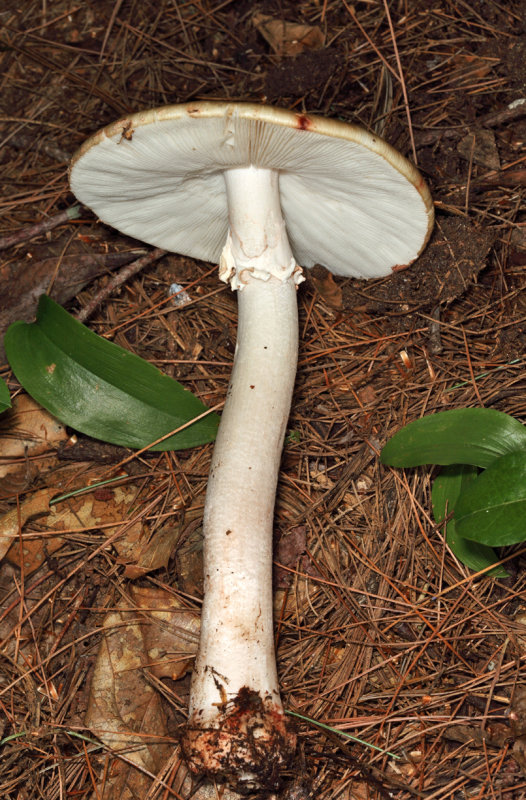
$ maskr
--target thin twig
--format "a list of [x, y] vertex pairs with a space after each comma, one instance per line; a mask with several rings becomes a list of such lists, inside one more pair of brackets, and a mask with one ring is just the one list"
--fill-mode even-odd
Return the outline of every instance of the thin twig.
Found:
[[103, 287], [97, 292], [91, 300], [76, 316], [77, 320], [81, 322], [85, 322], [100, 304], [111, 295], [114, 291], [125, 283], [130, 278], [165, 255], [166, 251], [160, 248], [156, 248], [146, 255], [127, 265], [123, 268]]
[[81, 208], [80, 204], [77, 204], [46, 219], [32, 225], [25, 227], [13, 234], [0, 238], [0, 251], [18, 244], [28, 241], [37, 236], [39, 236], [73, 219], [77, 219], [80, 216]]
[[387, 0], [384, 0], [384, 7], [390, 31], [396, 61], [398, 70], [398, 77], [403, 96], [409, 132], [414, 162], [418, 163], [416, 150], [412, 126], [411, 114], [405, 81], [395, 33]]

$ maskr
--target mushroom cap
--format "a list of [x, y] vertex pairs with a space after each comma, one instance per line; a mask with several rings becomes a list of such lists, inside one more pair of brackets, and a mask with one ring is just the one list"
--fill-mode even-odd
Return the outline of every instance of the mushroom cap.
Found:
[[278, 171], [281, 206], [292, 251], [298, 263], [306, 268], [320, 263], [337, 275], [369, 278], [382, 276], [413, 261], [424, 247], [432, 228], [434, 216], [430, 192], [416, 168], [382, 139], [353, 124], [255, 104], [227, 102], [197, 102], [141, 111], [111, 124], [89, 138], [73, 158], [70, 172], [71, 188], [80, 201], [95, 211], [99, 218], [124, 233], [170, 251], [218, 263], [229, 227], [224, 170], [252, 165]]

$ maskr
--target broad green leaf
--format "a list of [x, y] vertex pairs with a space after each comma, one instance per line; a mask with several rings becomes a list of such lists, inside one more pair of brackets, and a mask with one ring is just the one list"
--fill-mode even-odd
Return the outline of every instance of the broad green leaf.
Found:
[[11, 403], [9, 391], [7, 386], [5, 382], [0, 378], [0, 413], [1, 413], [11, 407]]
[[526, 448], [526, 427], [511, 416], [493, 409], [479, 408], [469, 408], [444, 411], [413, 421], [403, 428], [388, 441], [381, 453], [381, 462], [396, 467], [413, 467], [425, 464], [449, 465], [454, 464], [468, 464], [485, 468], [498, 458], [506, 453]]
[[492, 546], [501, 546], [513, 544], [526, 540], [526, 451], [517, 451], [502, 456], [483, 472], [475, 480], [460, 496], [455, 508], [455, 518], [458, 533], [465, 538]]
[[[445, 466], [433, 483], [432, 492], [432, 506], [434, 519], [440, 526], [453, 511], [458, 501], [459, 496], [471, 485], [478, 475], [477, 467], [462, 464]], [[458, 559], [467, 566], [476, 571], [484, 570], [499, 559], [493, 549], [485, 545], [466, 539], [459, 535], [454, 517], [450, 518], [444, 525], [447, 544]], [[508, 573], [501, 565], [485, 573], [493, 578], [502, 578], [507, 577]]]
[[[77, 321], [46, 295], [40, 297], [36, 323], [17, 322], [9, 327], [4, 340], [8, 360], [22, 386], [44, 407], [64, 423], [79, 431], [101, 440], [132, 448], [142, 448], [205, 412], [207, 408], [191, 392], [144, 360], [117, 345], [102, 338]], [[217, 414], [208, 415], [155, 446], [152, 450], [167, 450], [189, 448], [214, 440], [218, 424]]]

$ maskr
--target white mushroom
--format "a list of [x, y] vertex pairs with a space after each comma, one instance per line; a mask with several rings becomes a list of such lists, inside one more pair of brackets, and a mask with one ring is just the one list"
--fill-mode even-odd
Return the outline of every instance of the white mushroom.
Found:
[[377, 278], [414, 260], [425, 245], [434, 221], [430, 194], [416, 168], [383, 141], [353, 125], [251, 104], [201, 102], [141, 112], [111, 125], [89, 139], [72, 161], [71, 187], [81, 202], [93, 209], [103, 221], [136, 238], [179, 253], [220, 263], [220, 277], [238, 290], [239, 324], [234, 366], [212, 460], [203, 521], [205, 582], [200, 645], [193, 675], [188, 723], [184, 746], [191, 767], [243, 788], [274, 787], [294, 748], [294, 736], [287, 728], [279, 692], [274, 650], [272, 610], [272, 538], [274, 502], [282, 447], [294, 385], [298, 344], [296, 290], [304, 268], [320, 262], [337, 275]]

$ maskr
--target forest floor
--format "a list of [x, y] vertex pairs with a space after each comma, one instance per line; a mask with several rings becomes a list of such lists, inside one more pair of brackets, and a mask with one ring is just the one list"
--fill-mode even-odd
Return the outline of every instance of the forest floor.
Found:
[[[11, 236], [76, 204], [67, 181], [69, 158], [91, 133], [134, 110], [201, 99], [248, 100], [355, 122], [383, 137], [417, 165], [430, 188], [436, 211], [435, 229], [425, 253], [409, 269], [369, 283], [333, 277], [321, 266], [309, 271], [298, 293], [300, 320], [299, 367], [282, 463], [275, 517], [275, 597], [278, 664], [284, 707], [296, 715], [297, 753], [277, 796], [291, 800], [518, 800], [526, 796], [526, 554], [521, 544], [499, 550], [509, 575], [502, 580], [475, 573], [455, 559], [431, 513], [432, 466], [398, 471], [381, 465], [378, 452], [397, 429], [426, 414], [462, 407], [488, 407], [526, 421], [525, 335], [526, 331], [526, 14], [521, 0], [414, 0], [262, 0], [256, 4], [243, 0], [84, 0], [3, 0], [0, 16], [1, 237]], [[29, 403], [1, 351], [0, 368], [17, 408], [2, 415], [0, 446], [0, 532], [14, 520], [24, 537], [10, 547], [0, 564], [0, 796], [6, 800], [160, 800], [231, 796], [229, 792], [188, 777], [177, 742], [186, 714], [201, 595], [200, 522], [212, 446], [138, 455], [56, 427]], [[209, 264], [167, 253], [104, 300], [86, 321], [90, 328], [160, 367], [212, 407], [224, 402], [236, 340], [236, 299]], [[74, 315], [86, 307], [119, 268], [147, 247], [116, 232], [82, 208], [80, 217], [3, 250], [0, 268], [0, 338], [13, 320], [34, 320], [38, 295], [46, 291]], [[59, 524], [46, 505], [52, 492], [81, 488], [117, 473], [122, 482], [67, 501]], [[186, 644], [161, 646], [163, 622], [186, 630]], [[144, 541], [154, 539], [165, 554], [155, 565], [144, 565]], [[171, 283], [183, 285], [192, 302], [178, 309], [168, 295]], [[27, 448], [40, 434], [27, 432], [29, 411], [47, 431], [40, 448]], [[160, 651], [179, 655], [163, 662]]]

